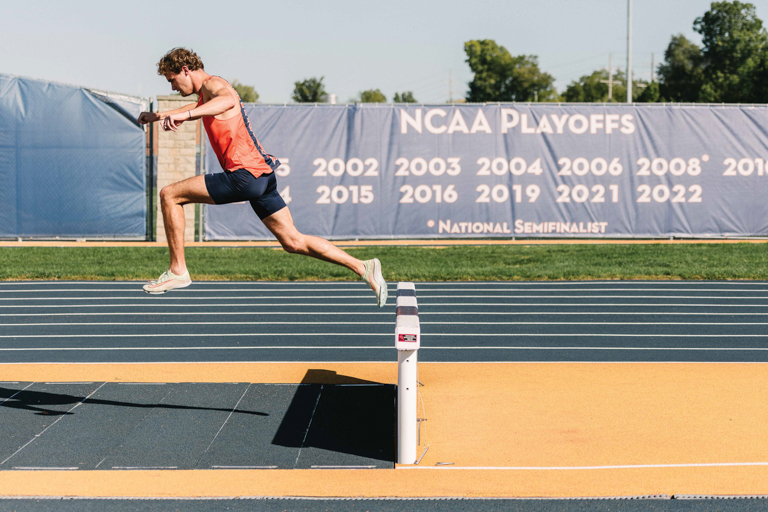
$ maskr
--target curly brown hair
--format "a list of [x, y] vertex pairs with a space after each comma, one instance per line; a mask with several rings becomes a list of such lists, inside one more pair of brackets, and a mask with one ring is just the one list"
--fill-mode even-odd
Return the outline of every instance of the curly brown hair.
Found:
[[204, 69], [203, 63], [199, 57], [194, 51], [179, 47], [171, 50], [162, 57], [158, 63], [158, 75], [164, 75], [167, 73], [180, 74], [184, 65], [191, 71]]

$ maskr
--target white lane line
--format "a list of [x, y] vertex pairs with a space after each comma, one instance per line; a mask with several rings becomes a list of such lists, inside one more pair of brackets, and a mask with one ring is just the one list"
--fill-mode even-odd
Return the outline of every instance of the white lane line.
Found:
[[[548, 347], [540, 346], [506, 346], [484, 347], [453, 347], [429, 346], [425, 350], [545, 350], [549, 351], [556, 350], [574, 350], [599, 351], [603, 350], [618, 351], [759, 351], [768, 351], [768, 347], [588, 347], [566, 346], [552, 346]], [[420, 349], [424, 350], [425, 346]]]
[[[314, 333], [213, 333], [209, 334], [197, 333], [182, 334], [178, 333], [122, 334], [66, 334], [38, 335], [34, 334], [26, 335], [1, 335], [0, 339], [61, 338], [198, 338], [263, 337], [315, 337], [320, 336], [333, 338], [354, 336], [359, 337], [385, 336], [392, 337], [391, 333]], [[768, 338], [768, 334], [620, 334], [599, 333], [462, 333], [427, 333], [431, 338], [440, 337], [469, 337], [474, 338], [489, 337], [619, 337], [640, 338], [644, 337], [661, 338]]]
[[240, 398], [235, 405], [211, 441], [208, 446], [198, 459], [193, 467], [197, 467], [200, 461], [203, 457], [208, 451], [215, 441], [235, 411], [250, 388], [252, 384], [250, 383], [246, 387], [242, 394]]
[[277, 469], [279, 466], [225, 466], [215, 465], [210, 467], [213, 469]]
[[193, 322], [74, 322], [34, 323], [0, 323], [0, 326], [8, 327], [13, 326], [86, 326], [90, 325], [97, 326], [152, 326], [175, 325], [278, 325], [392, 325], [394, 322], [334, 322], [330, 321], [324, 322], [302, 322], [286, 321], [282, 322], [268, 321], [240, 322], [200, 322], [197, 321]]
[[294, 464], [294, 468], [297, 465], [303, 448], [305, 445], [311, 425], [323, 391], [325, 385], [321, 385], [318, 394], [311, 416], [309, 421], [301, 444]]
[[[602, 315], [657, 316], [764, 316], [768, 313], [728, 312], [660, 312], [646, 311], [638, 312], [582, 311], [564, 312], [540, 311], [524, 312], [526, 311], [504, 312], [487, 312], [483, 311], [469, 312], [431, 312], [419, 311], [419, 316], [444, 315], [500, 316], [529, 316], [534, 315], [549, 316], [553, 315], [564, 316], [595, 316]], [[165, 315], [188, 314], [195, 315], [200, 313], [176, 313], [172, 312], [166, 313], [159, 312], [150, 314], [157, 315]], [[51, 316], [68, 315], [68, 313], [59, 314], [55, 313], [46, 313], [39, 316]], [[84, 315], [110, 315], [113, 313], [81, 313]], [[297, 314], [347, 314], [345, 313], [294, 313]], [[27, 316], [24, 314], [11, 314], [8, 316]], [[357, 314], [372, 314], [370, 313], [354, 313]], [[243, 314], [242, 313], [230, 313], [232, 314]], [[127, 314], [137, 314], [135, 313], [124, 313]]]
[[[284, 299], [356, 299], [371, 298], [371, 293], [362, 293], [358, 295], [322, 295], [272, 296], [245, 296], [241, 295], [235, 296], [207, 297], [185, 296], [173, 296], [172, 300], [189, 301], [206, 300], [208, 301], [213, 300], [219, 301], [224, 300], [259, 300]], [[135, 300], [135, 297], [123, 297], [107, 296], [105, 297], [30, 297], [12, 298], [10, 297], [0, 298], [0, 301], [60, 301], [65, 300], [69, 301], [108, 300]], [[166, 300], [159, 297], [151, 297], [144, 293], [146, 301], [159, 300]]]
[[[192, 308], [200, 307], [211, 308], [219, 307], [223, 308], [240, 307], [251, 307], [258, 306], [259, 308], [274, 307], [304, 307], [308, 306], [319, 307], [337, 307], [344, 306], [377, 308], [376, 303], [283, 303], [271, 304], [249, 303], [241, 303], [229, 304], [225, 303], [187, 304], [167, 304], [159, 302], [157, 303], [117, 304], [89, 304], [67, 305], [0, 305], [0, 309], [19, 308], [75, 308], [79, 309], [88, 308], [116, 308], [139, 307], [169, 307]], [[487, 304], [479, 304], [484, 306]]]
[[[510, 298], [514, 299], [527, 298], [541, 299], [554, 298], [579, 299], [586, 298], [595, 298], [612, 299], [617, 298], [628, 299], [688, 299], [711, 300], [761, 300], [768, 299], [768, 295], [754, 297], [725, 297], [721, 295], [716, 296], [682, 295], [639, 295], [635, 294], [623, 295], [600, 294], [594, 295], [524, 295], [520, 294], [506, 295], [471, 295], [421, 294], [417, 292], [418, 299], [425, 298], [433, 299], [440, 298], [485, 298], [489, 299]], [[22, 300], [49, 300], [40, 298], [30, 298]], [[231, 297], [232, 300], [239, 299], [245, 297]], [[228, 297], [217, 297], [217, 299], [225, 299]], [[15, 300], [10, 298], [1, 300]], [[64, 300], [51, 298], [51, 300]], [[312, 298], [312, 296], [308, 296], [305, 298]]]
[[[637, 312], [584, 312], [580, 311], [570, 312], [526, 311], [504, 312], [469, 312], [465, 311], [447, 312], [430, 312], [420, 311], [419, 316], [463, 315], [482, 316], [595, 316], [606, 315], [615, 316], [619, 315], [632, 316], [767, 316], [768, 313], [716, 312]], [[0, 317], [40, 317], [111, 316], [135, 316], [139, 315], [166, 316], [226, 316], [261, 315], [273, 317], [277, 315], [295, 316], [306, 315], [324, 316], [339, 315], [349, 316], [350, 312], [329, 312], [325, 311], [309, 312], [265, 312], [261, 310], [256, 311], [222, 312], [154, 312], [150, 313], [102, 312], [74, 313], [2, 313]], [[354, 316], [369, 315], [385, 315], [391, 318], [392, 312], [355, 312]], [[1, 325], [23, 325], [21, 324], [0, 324]], [[83, 325], [89, 325], [86, 321]], [[74, 324], [64, 323], [68, 325]]]
[[[35, 384], [35, 382], [32, 382], [26, 386], [21, 390], [19, 390], [15, 393], [1, 402], [0, 401], [0, 405], [4, 404], [15, 397], [19, 394]], [[18, 382], [10, 382], [6, 384], [18, 384]], [[3, 382], [4, 385], [7, 382]]]
[[[210, 308], [259, 307], [264, 314], [263, 308], [276, 307], [354, 307], [376, 308], [376, 304], [367, 303], [281, 303], [271, 304], [249, 303], [236, 303], [176, 304], [168, 304], [157, 303], [119, 304], [89, 304], [67, 305], [0, 305], [0, 309], [39, 308], [74, 308], [78, 309], [89, 308], [113, 308], [144, 307]], [[713, 303], [708, 304], [686, 303], [614, 303], [610, 302], [598, 303], [543, 303], [521, 302], [493, 303], [426, 303], [420, 302], [418, 307], [469, 307], [480, 306], [484, 308], [491, 307], [509, 307], [513, 306], [524, 307], [540, 306], [557, 307], [672, 307], [712, 307], [716, 308], [737, 307], [745, 307], [766, 308], [768, 304], [735, 304]], [[393, 301], [391, 306], [395, 306]]]
[[670, 464], [645, 464], [623, 465], [583, 466], [474, 466], [398, 466], [398, 470], [426, 469], [446, 471], [453, 470], [502, 470], [525, 471], [559, 471], [582, 470], [625, 469], [673, 468], [702, 467], [735, 467], [758, 466], [768, 466], [768, 462], [725, 462], [723, 463], [692, 463]]
[[311, 465], [310, 468], [313, 469], [374, 469], [378, 467], [374, 465]]
[[[388, 386], [387, 384], [377, 383], [372, 383], [368, 384], [336, 384], [333, 386], [338, 387], [377, 387]], [[272, 384], [267, 384], [270, 385]]]
[[[363, 285], [356, 285], [347, 289], [329, 288], [286, 289], [280, 288], [224, 288], [192, 289], [183, 293], [244, 292], [255, 292], [259, 293], [278, 292], [351, 292], [367, 290]], [[703, 288], [679, 288], [671, 289], [649, 288], [614, 288], [602, 289], [591, 287], [585, 288], [569, 288], [568, 291], [591, 291], [595, 292], [606, 291], [671, 291], [680, 292], [684, 291], [701, 292], [755, 293], [762, 292], [768, 292], [768, 288], [747, 290], [735, 288], [729, 289]], [[113, 288], [92, 289], [86, 288], [69, 288], [67, 289], [38, 289], [0, 290], [0, 294], [7, 293], [46, 293], [85, 292], [89, 293], [100, 292], [124, 292], [143, 296], [145, 292], [141, 289], [136, 290]], [[550, 288], [496, 288], [492, 289], [480, 288], [440, 288], [418, 287], [416, 293], [427, 292], [513, 292], [517, 291], [536, 292], [550, 292], [557, 291]], [[395, 290], [394, 286], [390, 285], [389, 290]]]
[[[421, 294], [417, 293], [417, 297], [433, 299], [438, 298], [476, 298], [499, 299], [507, 298], [516, 299], [530, 298], [539, 299], [558, 299], [562, 298], [571, 299], [593, 298], [612, 299], [618, 298], [627, 299], [687, 299], [710, 300], [764, 300], [768, 299], [768, 295], [759, 297], [724, 297], [720, 295], [716, 296], [654, 295], [608, 295], [604, 294], [594, 295], [524, 295], [520, 294], [508, 295], [439, 295]], [[370, 293], [356, 295], [320, 295], [274, 296], [250, 296], [195, 297], [175, 296], [170, 300], [186, 301], [209, 300], [215, 299], [217, 301], [230, 300], [259, 300], [312, 299], [365, 299], [370, 298]], [[109, 296], [105, 297], [44, 297], [0, 298], [0, 301], [59, 301], [66, 300], [70, 301], [105, 300], [134, 300], [130, 297], [119, 297]], [[163, 299], [146, 297], [146, 300], [161, 300]]]
[[[207, 293], [218, 293], [229, 292], [261, 294], [272, 293], [295, 293], [302, 292], [315, 293], [319, 292], [342, 293], [362, 293], [366, 292], [370, 293], [370, 288], [361, 283], [348, 288], [308, 288], [304, 289], [288, 288], [237, 288], [205, 289], [191, 288], [182, 292], [186, 294]], [[146, 294], [140, 287], [136, 289], [104, 288], [79, 289], [77, 288], [61, 289], [47, 288], [33, 289], [0, 289], [0, 294], [12, 294], [17, 293], [21, 294], [42, 293], [68, 293], [72, 292], [78, 295], [82, 293], [86, 294], [107, 293], [122, 293], [128, 295], [146, 296]], [[393, 292], [397, 289], [390, 282], [388, 289]], [[458, 288], [452, 291], [462, 291], [462, 289]], [[743, 293], [749, 293], [749, 291], [744, 290]], [[431, 291], [440, 291], [438, 288]], [[515, 289], [511, 289], [508, 291], [515, 291]], [[718, 289], [713, 291], [723, 291]]]
[[659, 288], [608, 288], [604, 289], [591, 287], [581, 288], [569, 288], [566, 290], [554, 290], [550, 288], [528, 288], [524, 287], [520, 288], [495, 288], [491, 289], [479, 288], [429, 288], [416, 286], [417, 295], [422, 292], [428, 291], [433, 292], [457, 291], [464, 292], [508, 292], [523, 291], [527, 292], [582, 291], [601, 292], [630, 291], [662, 291], [680, 292], [684, 291], [697, 292], [716, 292], [749, 293], [768, 292], [768, 288], [747, 290], [736, 288], [727, 289], [707, 288], [675, 288], [671, 289]]
[[92, 380], [87, 382], [46, 382], [43, 384], [50, 385], [76, 385], [93, 384]]
[[[36, 435], [12, 454], [0, 463], [0, 466], [4, 464], [20, 452], [34, 441], [39, 438], [48, 430], [66, 416], [63, 414], [52, 423], [42, 431]], [[66, 414], [70, 413], [88, 399], [101, 389], [107, 382], [104, 382], [82, 400], [80, 401], [67, 411]]]
[[[171, 351], [180, 350], [199, 351], [222, 350], [350, 350], [393, 350], [391, 346], [385, 346], [247, 346], [183, 347], [95, 347], [77, 348], [69, 347], [21, 348], [0, 348], [0, 352], [99, 351]], [[588, 351], [731, 351], [744, 352], [755, 351], [759, 352], [768, 351], [768, 347], [609, 347], [551, 346], [458, 346], [454, 347], [444, 346], [421, 347], [421, 350], [518, 350], [538, 350], [553, 351], [557, 350]]]
[[[753, 325], [757, 326], [764, 325], [768, 325], [768, 322], [660, 322], [656, 321], [644, 322], [532, 322], [528, 321], [514, 322], [454, 322], [450, 321], [440, 322], [428, 322], [420, 321], [420, 325], [687, 325], [726, 326], [746, 326]], [[86, 323], [83, 325], [109, 325], [107, 324], [90, 324]], [[199, 325], [195, 321], [192, 325]], [[42, 325], [33, 323], [28, 325]], [[2, 324], [5, 325], [16, 325], [14, 324]], [[290, 324], [293, 322], [284, 322]], [[62, 325], [70, 325], [66, 323]]]
[[656, 291], [681, 292], [685, 291], [696, 292], [718, 292], [749, 293], [768, 292], [768, 288], [747, 290], [738, 288], [723, 289], [713, 288], [701, 288], [697, 287], [689, 288], [658, 288], [654, 287], [644, 288], [597, 288], [593, 287], [577, 288], [570, 287], [564, 290], [560, 290], [549, 288], [531, 288], [527, 287], [515, 288], [494, 288], [490, 289], [484, 288], [434, 288], [420, 287], [417, 285], [416, 289], [417, 295], [421, 292], [429, 291], [432, 292], [444, 292], [448, 291], [455, 292], [514, 292], [518, 291], [533, 292], [554, 292], [558, 291], [565, 292], [580, 291], [603, 292], [630, 291]]
[[98, 347], [76, 348], [69, 347], [53, 348], [49, 347], [45, 348], [0, 348], [0, 352], [55, 351], [130, 351], [134, 350], [149, 351], [197, 350], [243, 350], [262, 349], [273, 350], [282, 349], [295, 350], [299, 349], [322, 350], [331, 349], [335, 350], [340, 349], [386, 350], [393, 350], [392, 346], [388, 345], [379, 347], [373, 346], [351, 346], [347, 347], [329, 346], [264, 346], [244, 347], [228, 346], [206, 347]]
[[239, 333], [217, 334], [206, 334], [198, 333], [182, 334], [172, 333], [166, 334], [160, 333], [138, 334], [69, 334], [65, 335], [61, 334], [45, 335], [1, 335], [0, 339], [11, 338], [129, 338], [182, 337], [246, 337], [250, 336], [257, 337], [267, 336], [271, 337], [286, 336], [326, 336], [330, 337], [349, 336], [367, 337], [374, 336], [392, 336], [391, 333], [332, 333]]
[[[361, 283], [347, 289], [329, 288], [286, 289], [282, 288], [250, 288], [190, 289], [183, 293], [243, 292], [257, 293], [276, 292], [361, 292], [370, 290], [365, 284]], [[123, 292], [143, 296], [147, 294], [139, 287], [138, 289], [102, 288], [98, 289], [80, 288], [56, 289], [38, 289], [0, 290], [0, 294], [21, 293], [52, 293], [75, 292], [85, 292], [89, 293], [102, 292]], [[389, 290], [397, 290], [390, 282]], [[722, 290], [709, 290], [712, 291], [724, 291]], [[460, 288], [455, 291], [462, 291]]]
[[[191, 322], [50, 322], [28, 323], [0, 323], [0, 326], [9, 327], [62, 326], [155, 326], [178, 325], [192, 326], [211, 325], [391, 325], [393, 322], [306, 322], [288, 321], [278, 322], [266, 321], [244, 322], [207, 322], [193, 321]], [[656, 321], [640, 322], [537, 322], [530, 321], [508, 322], [462, 322], [452, 321], [430, 322], [421, 321], [420, 325], [673, 325], [694, 326], [698, 325], [715, 326], [761, 326], [768, 325], [768, 322], [660, 322]]]
[[[290, 311], [282, 312], [265, 312], [261, 310], [249, 312], [232, 312], [228, 311], [222, 312], [156, 312], [148, 314], [159, 316], [217, 316], [234, 315], [238, 316], [249, 315], [267, 315], [271, 317], [277, 315], [315, 315], [319, 316], [340, 315], [349, 316], [350, 312], [294, 312]], [[140, 315], [145, 316], [149, 313], [107, 312], [102, 313], [96, 312], [89, 312], [87, 313], [6, 313], [0, 314], [0, 317], [15, 317], [68, 316], [133, 316]], [[381, 312], [355, 312], [354, 316], [365, 315], [384, 315], [391, 317], [393, 313], [389, 311]], [[759, 315], [759, 313], [744, 313], [752, 315]]]
[[21, 470], [42, 471], [65, 471], [78, 470], [80, 467], [34, 467], [14, 466], [13, 469], [16, 470]]
[[113, 466], [112, 469], [125, 470], [145, 470], [168, 469], [177, 469], [177, 466], [138, 466], [134, 467], [128, 466]]
[[[659, 322], [655, 321], [645, 322], [532, 322], [528, 321], [514, 322], [454, 322], [450, 321], [440, 322], [428, 322], [420, 321], [420, 325], [524, 325], [696, 325], [719, 326], [725, 326], [768, 325], [768, 322]], [[82, 325], [109, 325], [107, 324], [93, 324], [85, 323]], [[192, 323], [192, 325], [198, 325], [197, 321]], [[286, 324], [293, 324], [293, 322], [283, 322]], [[61, 325], [71, 325], [66, 322]], [[33, 323], [28, 325], [42, 325]], [[15, 324], [1, 324], [4, 325], [17, 325]], [[365, 323], [366, 324], [372, 324], [375, 322]], [[760, 316], [765, 316], [761, 313]]]

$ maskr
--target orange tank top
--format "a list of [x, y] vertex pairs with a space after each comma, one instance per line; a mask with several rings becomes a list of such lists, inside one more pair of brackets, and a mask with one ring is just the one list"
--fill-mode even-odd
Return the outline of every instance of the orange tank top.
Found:
[[[224, 120], [219, 120], [212, 116], [204, 116], [202, 119], [208, 138], [222, 168], [227, 171], [234, 171], [240, 169], [246, 169], [257, 178], [263, 174], [269, 174], [280, 166], [279, 160], [271, 155], [267, 154], [253, 133], [242, 102], [240, 100], [240, 115]], [[198, 106], [203, 104], [202, 94], [198, 102]]]

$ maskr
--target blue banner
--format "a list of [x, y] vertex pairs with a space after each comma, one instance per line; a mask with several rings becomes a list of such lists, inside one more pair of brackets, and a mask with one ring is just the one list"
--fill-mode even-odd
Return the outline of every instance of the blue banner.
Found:
[[[765, 236], [768, 232], [768, 202], [764, 198], [768, 176], [768, 106], [554, 104], [475, 105], [250, 105], [246, 107], [254, 132], [267, 151], [282, 160], [277, 182], [300, 231], [332, 239], [512, 237], [673, 237]], [[272, 237], [246, 203], [205, 207], [205, 233], [208, 240], [263, 239]], [[206, 156], [207, 172], [222, 172], [209, 145]]]

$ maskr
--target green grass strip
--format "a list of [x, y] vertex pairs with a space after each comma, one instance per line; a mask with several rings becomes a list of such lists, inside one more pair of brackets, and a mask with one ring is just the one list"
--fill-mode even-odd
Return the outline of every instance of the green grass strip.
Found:
[[[360, 259], [380, 258], [387, 281], [515, 280], [656, 279], [726, 280], [731, 279], [768, 280], [768, 253], [766, 244], [737, 244], [621, 245], [559, 245], [461, 246], [438, 248], [395, 247], [389, 246], [348, 249], [349, 253]], [[157, 278], [168, 266], [168, 250], [163, 248], [117, 247], [92, 248], [10, 247], [0, 249], [0, 280], [145, 280]], [[344, 268], [303, 256], [287, 253], [279, 249], [206, 247], [186, 249], [187, 264], [194, 280], [260, 280], [281, 281], [304, 280], [356, 280], [357, 276]]]

